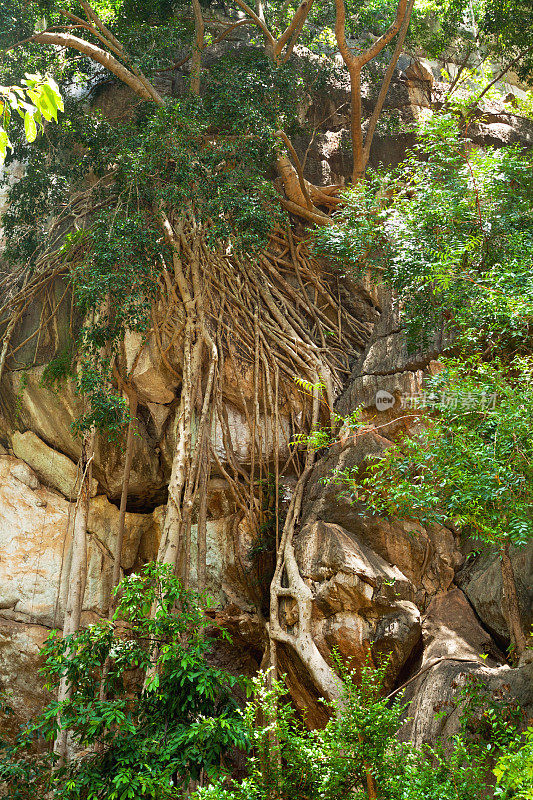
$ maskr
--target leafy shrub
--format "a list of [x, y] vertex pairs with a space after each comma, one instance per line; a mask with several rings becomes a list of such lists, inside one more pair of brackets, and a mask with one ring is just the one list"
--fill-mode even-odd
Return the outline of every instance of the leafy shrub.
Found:
[[[169, 567], [148, 563], [140, 574], [126, 577], [118, 589], [121, 598], [113, 621], [102, 620], [63, 640], [53, 631], [43, 649], [45, 675], [48, 689], [54, 691], [64, 675], [72, 687], [72, 697], [59, 705], [55, 700], [11, 742], [0, 741], [0, 776], [12, 798], [33, 798], [37, 787], [52, 791], [57, 800], [159, 800], [178, 797], [190, 778], [198, 778], [202, 771], [211, 776], [219, 769], [221, 755], [234, 746], [247, 748], [247, 735], [230, 690], [238, 680], [207, 661], [213, 640], [206, 629], [212, 624], [204, 612], [206, 598], [184, 589]], [[59, 727], [68, 728], [79, 754], [69, 765], [53, 770], [53, 757], [45, 752], [36, 760], [33, 750], [54, 739]], [[145, 673], [150, 677], [142, 684]]]

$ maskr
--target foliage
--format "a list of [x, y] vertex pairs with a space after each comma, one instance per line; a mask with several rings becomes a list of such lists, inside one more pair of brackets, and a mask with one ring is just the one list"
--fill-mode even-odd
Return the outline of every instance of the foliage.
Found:
[[[333, 715], [323, 730], [310, 731], [297, 719], [291, 706], [281, 701], [284, 685], [263, 675], [254, 681], [254, 698], [244, 713], [253, 749], [247, 760], [246, 777], [240, 782], [222, 777], [197, 793], [197, 800], [266, 800], [273, 797], [294, 800], [366, 800], [370, 795], [369, 779], [374, 782], [375, 794], [381, 800], [470, 800], [478, 796], [486, 796], [488, 771], [499, 754], [501, 764], [506, 764], [507, 755], [516, 752], [520, 737], [517, 731], [518, 718], [509, 718], [502, 724], [505, 698], [491, 702], [495, 713], [487, 715], [485, 727], [480, 732], [479, 719], [485, 714], [487, 697], [474, 680], [467, 681], [457, 698], [461, 723], [461, 730], [445, 744], [441, 742], [418, 749], [397, 739], [397, 732], [406, 710], [400, 700], [390, 701], [383, 696], [381, 683], [386, 665], [376, 669], [367, 663], [357, 675], [338, 664], [344, 683], [343, 695], [332, 706]], [[524, 784], [531, 789], [531, 779], [525, 777]]]
[[532, 800], [533, 796], [533, 728], [529, 727], [522, 738], [518, 739], [514, 748], [500, 756], [493, 771], [497, 779], [497, 784], [495, 796], [506, 800]]
[[452, 523], [483, 542], [501, 548], [506, 541], [521, 546], [533, 537], [533, 475], [531, 471], [532, 447], [529, 412], [533, 399], [532, 366], [530, 361], [517, 362], [511, 378], [496, 365], [448, 360], [444, 371], [427, 382], [428, 402], [435, 413], [431, 425], [426, 426], [415, 436], [405, 436], [372, 464], [368, 475], [362, 478], [353, 468], [335, 473], [333, 478], [342, 484], [348, 497], [363, 504], [375, 513], [418, 518], [423, 522]]
[[[274, 222], [282, 217], [276, 191], [267, 175], [274, 158], [278, 124], [294, 124], [296, 101], [303, 79], [294, 69], [276, 70], [260, 52], [252, 51], [220, 58], [206, 77], [203, 98], [185, 97], [161, 109], [142, 103], [130, 119], [111, 125], [96, 114], [87, 115], [74, 103], [69, 104], [64, 120], [36, 148], [17, 148], [16, 157], [28, 160], [25, 177], [9, 189], [9, 208], [3, 219], [8, 244], [5, 253], [7, 263], [27, 263], [31, 267], [44, 248], [49, 246], [49, 220], [68, 209], [72, 192], [83, 189], [89, 208], [97, 208], [88, 230], [77, 230], [62, 238], [62, 251], [69, 267], [76, 305], [85, 322], [72, 349], [79, 363], [78, 388], [89, 401], [89, 408], [77, 425], [79, 431], [92, 426], [111, 436], [118, 436], [127, 420], [126, 405], [112, 385], [111, 360], [126, 328], [143, 332], [151, 322], [150, 311], [160, 273], [171, 257], [163, 241], [158, 208], [172, 209], [172, 215], [194, 214], [211, 246], [251, 252], [261, 247]], [[83, 257], [76, 255], [82, 245]]]
[[[206, 598], [183, 588], [168, 566], [147, 564], [140, 574], [126, 577], [118, 589], [119, 603], [113, 622], [101, 621], [64, 639], [52, 632], [42, 652], [48, 689], [55, 689], [64, 675], [73, 687], [72, 697], [63, 703], [51, 702], [39, 717], [22, 731], [14, 745], [3, 741], [0, 774], [14, 798], [35, 796], [36, 785], [52, 789], [54, 798], [66, 800], [117, 800], [182, 797], [181, 790], [191, 777], [198, 778], [202, 770], [212, 776], [219, 768], [221, 755], [233, 746], [246, 748], [246, 734], [230, 691], [237, 679], [209, 664], [208, 655], [214, 641], [207, 628], [212, 624], [204, 613]], [[30, 745], [55, 738], [60, 714], [60, 726], [68, 728], [82, 754], [65, 767], [51, 771], [51, 763], [34, 762]], [[152, 676], [142, 688], [142, 677], [148, 670]], [[40, 766], [31, 786], [25, 781], [36, 772], [36, 763]], [[110, 658], [109, 671], [103, 667]]]
[[[431, 424], [397, 442], [373, 463], [366, 475], [359, 469], [341, 470], [334, 475], [347, 497], [376, 513], [450, 524], [506, 555], [510, 544], [523, 545], [533, 537], [530, 406], [532, 401], [531, 326], [533, 315], [532, 225], [533, 187], [530, 154], [515, 147], [482, 150], [474, 148], [468, 139], [468, 119], [462, 131], [455, 113], [436, 116], [420, 131], [420, 141], [410, 158], [391, 176], [375, 176], [366, 186], [353, 190], [338, 225], [316, 234], [317, 247], [339, 260], [348, 258], [358, 271], [369, 265], [379, 268], [397, 296], [410, 346], [448, 349], [455, 357], [443, 361], [444, 371], [428, 380], [422, 396], [404, 399], [404, 405], [427, 409], [433, 416]], [[514, 631], [519, 630], [517, 602], [512, 605]], [[509, 570], [505, 570], [506, 593], [513, 592]]]
[[455, 115], [449, 113], [434, 116], [419, 133], [420, 141], [409, 158], [390, 176], [375, 175], [365, 187], [352, 190], [347, 196], [347, 205], [337, 226], [321, 230], [316, 235], [317, 247], [340, 261], [350, 262], [360, 269], [365, 265], [379, 268], [396, 293], [403, 307], [403, 317], [411, 345], [425, 344], [439, 329], [466, 353], [480, 351], [509, 355], [528, 352], [531, 341], [530, 322], [533, 316], [533, 274], [531, 256], [533, 249], [533, 173], [530, 154], [513, 145], [499, 150], [472, 148], [467, 136], [467, 126], [461, 131]]
[[354, 787], [366, 786], [367, 764], [377, 779], [382, 777], [386, 749], [399, 723], [402, 711], [400, 702], [390, 706], [381, 695], [381, 682], [385, 667], [375, 670], [366, 663], [360, 675], [341, 668], [343, 681], [342, 698], [330, 707], [334, 713], [324, 729], [310, 731], [296, 717], [290, 704], [281, 702], [284, 684], [260, 675], [254, 682], [254, 700], [246, 708], [245, 719], [253, 750], [247, 761], [247, 776], [242, 782], [220, 779], [197, 794], [203, 800], [259, 800], [270, 797], [290, 798], [294, 800], [335, 800], [340, 797], [367, 797]]
[[16, 111], [23, 120], [25, 136], [28, 143], [34, 142], [37, 137], [39, 131], [44, 130], [44, 121], [57, 121], [58, 112], [64, 110], [63, 102], [57, 85], [53, 79], [26, 73], [21, 85], [0, 86], [0, 167], [3, 163], [8, 150], [13, 147], [9, 139], [8, 132], [12, 112]]
[[485, 5], [485, 13], [482, 20], [482, 31], [493, 46], [496, 55], [502, 59], [509, 60], [524, 52], [524, 55], [516, 69], [522, 79], [530, 79], [533, 68], [533, 50], [528, 32], [533, 24], [533, 5], [530, 0], [492, 0]]

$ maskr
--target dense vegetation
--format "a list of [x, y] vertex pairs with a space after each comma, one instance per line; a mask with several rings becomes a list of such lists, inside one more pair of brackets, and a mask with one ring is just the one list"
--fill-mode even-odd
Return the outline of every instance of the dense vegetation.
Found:
[[[71, 341], [48, 363], [42, 379], [51, 387], [73, 378], [85, 408], [73, 426], [82, 443], [80, 491], [64, 629], [50, 637], [44, 650], [46, 684], [57, 697], [27, 728], [0, 741], [0, 777], [7, 797], [51, 796], [60, 800], [161, 800], [192, 795], [208, 800], [360, 800], [469, 800], [489, 792], [506, 800], [532, 800], [533, 740], [519, 710], [491, 700], [478, 685], [466, 685], [459, 699], [463, 727], [453, 740], [418, 749], [397, 740], [407, 710], [400, 697], [383, 697], [384, 664], [355, 670], [319, 652], [311, 633], [310, 590], [298, 571], [292, 540], [315, 450], [338, 436], [332, 386], [342, 383], [335, 364], [348, 369], [347, 349], [366, 340], [338, 301], [331, 321], [305, 288], [316, 258], [327, 257], [339, 276], [375, 269], [394, 290], [410, 344], [425, 345], [440, 330], [449, 346], [439, 374], [428, 380], [418, 432], [397, 442], [364, 470], [349, 470], [332, 476], [348, 497], [371, 512], [443, 523], [489, 547], [501, 558], [512, 658], [519, 657], [529, 644], [521, 619], [510, 555], [533, 538], [531, 402], [533, 286], [533, 186], [531, 154], [517, 147], [480, 150], [468, 139], [472, 115], [497, 75], [512, 66], [524, 77], [531, 74], [531, 45], [524, 37], [531, 4], [512, 0], [444, 3], [395, 1], [259, 4], [257, 12], [237, 0], [216, 35], [221, 9], [216, 3], [122, 2], [30, 4], [13, 0], [0, 10], [4, 52], [0, 117], [0, 157], [25, 162], [25, 177], [10, 188], [4, 230], [1, 378], [15, 327], [31, 300], [60, 275], [71, 293]], [[265, 656], [269, 669], [250, 684], [214, 666], [213, 645], [220, 632], [205, 613], [206, 490], [214, 454], [210, 431], [218, 418], [225, 436], [223, 367], [237, 338], [239, 354], [254, 371], [254, 401], [248, 425], [255, 444], [260, 401], [276, 418], [280, 407], [290, 408], [294, 422], [292, 458], [300, 473], [289, 508], [280, 519], [264, 496], [270, 468], [259, 453], [246, 473], [226, 443], [226, 478], [250, 529], [258, 535], [269, 525], [278, 535]], [[159, 335], [170, 318], [179, 350], [174, 373], [181, 388], [167, 510], [157, 562], [118, 584], [137, 398], [120, 366], [120, 348], [126, 331]], [[109, 619], [80, 629], [91, 468], [96, 436], [124, 443], [126, 452], [113, 581], [116, 592]], [[370, 146], [400, 51], [421, 49], [455, 69], [440, 107], [417, 129], [417, 144], [397, 170], [369, 171]], [[343, 191], [306, 182], [290, 137], [310, 135], [302, 122], [301, 100], [347, 76], [350, 84], [352, 185]], [[323, 694], [332, 716], [322, 731], [309, 731], [285, 700], [283, 681], [277, 677], [276, 646], [292, 647]], [[84, 106], [105, 96], [106, 68], [131, 89], [133, 99], [122, 118], [110, 120]], [[298, 277], [299, 295], [268, 257], [273, 235]], [[361, 105], [362, 68], [378, 88], [374, 110], [365, 122]], [[245, 44], [207, 58], [234, 25], [243, 28]], [[298, 636], [281, 620], [279, 599], [290, 595], [297, 609]], [[190, 590], [192, 517], [198, 525], [198, 589]], [[162, 94], [159, 81], [176, 62], [187, 67]], [[312, 236], [295, 244], [295, 222], [313, 226]], [[357, 430], [368, 423], [355, 408], [347, 424]], [[248, 754], [237, 781], [236, 750]], [[239, 686], [252, 698], [238, 708]], [[335, 332], [343, 313], [344, 339]]]
[[[126, 578], [118, 588], [120, 599], [113, 621], [102, 621], [64, 640], [54, 631], [45, 646], [43, 673], [50, 689], [66, 674], [73, 688], [71, 697], [60, 705], [54, 700], [12, 740], [0, 738], [0, 776], [8, 797], [18, 800], [34, 797], [37, 791], [64, 800], [158, 800], [177, 798], [200, 781], [210, 784], [193, 795], [197, 800], [266, 800], [271, 797], [292, 800], [323, 800], [377, 798], [384, 800], [467, 800], [484, 793], [488, 780], [496, 784], [495, 797], [524, 800], [531, 798], [532, 729], [521, 735], [522, 713], [503, 696], [491, 697], [478, 679], [465, 680], [457, 697], [462, 727], [452, 741], [418, 749], [395, 738], [407, 711], [399, 693], [392, 698], [384, 696], [382, 682], [387, 663], [376, 669], [368, 663], [353, 672], [336, 657], [343, 688], [338, 701], [329, 704], [332, 717], [322, 730], [310, 731], [284, 698], [285, 686], [267, 673], [240, 682], [251, 699], [239, 709], [230, 691], [239, 681], [208, 662], [215, 632], [205, 612], [205, 598], [184, 589], [168, 568], [149, 563], [141, 574]], [[56, 736], [58, 725], [68, 729], [79, 755], [67, 765], [54, 768], [56, 758], [46, 745]], [[235, 747], [247, 753], [243, 777], [232, 779], [230, 754]], [[157, 609], [150, 619], [149, 608], [154, 602]], [[105, 669], [110, 654], [112, 667]], [[4, 717], [10, 706], [3, 704]]]

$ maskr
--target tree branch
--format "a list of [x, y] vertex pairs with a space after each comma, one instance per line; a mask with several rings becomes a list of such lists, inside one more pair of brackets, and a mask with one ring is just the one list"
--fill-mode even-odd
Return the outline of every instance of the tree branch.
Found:
[[396, 66], [404, 44], [408, 29], [414, 4], [414, 0], [409, 0], [401, 28], [399, 34], [395, 50], [383, 80], [375, 106], [370, 119], [363, 150], [363, 168], [366, 168], [369, 159], [371, 146], [378, 120], [380, 116], [390, 85]]
[[252, 8], [243, 0], [234, 0], [237, 4], [256, 24], [261, 30], [264, 34], [270, 46], [274, 49], [275, 43], [274, 38], [268, 29], [266, 25], [260, 18]]
[[476, 100], [474, 105], [478, 103], [482, 98], [492, 87], [496, 83], [514, 66], [529, 52], [533, 49], [533, 44], [526, 48], [514, 59], [503, 69], [498, 74], [483, 90]]
[[360, 56], [362, 67], [375, 58], [394, 37], [399, 31], [405, 16], [407, 5], [407, 0], [399, 0], [395, 20], [386, 33], [381, 36], [373, 45]]
[[[52, 33], [45, 31], [33, 36], [28, 40], [47, 45], [55, 45], [61, 47], [69, 47], [76, 50], [106, 68], [145, 100], [155, 100], [141, 81], [112, 55], [101, 48], [74, 35], [62, 33]], [[157, 105], [163, 105], [163, 100]]]
[[284, 32], [278, 39], [275, 46], [277, 53], [280, 54], [283, 48], [289, 41], [296, 31], [300, 32], [307, 16], [313, 4], [313, 0], [303, 0], [294, 15], [290, 24], [289, 24]]

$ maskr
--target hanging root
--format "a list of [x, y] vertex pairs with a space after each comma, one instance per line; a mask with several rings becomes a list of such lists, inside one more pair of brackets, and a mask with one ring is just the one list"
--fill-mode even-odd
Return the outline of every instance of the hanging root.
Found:
[[[302, 239], [297, 241], [290, 230], [275, 229], [264, 252], [251, 255], [226, 252], [207, 246], [207, 230], [199, 224], [192, 211], [175, 221], [160, 211], [164, 234], [172, 250], [172, 271], [165, 271], [154, 313], [155, 338], [160, 351], [181, 381], [180, 405], [176, 418], [175, 443], [167, 511], [158, 557], [161, 562], [173, 564], [187, 583], [191, 575], [191, 527], [197, 523], [198, 575], [205, 582], [206, 521], [205, 490], [213, 467], [227, 479], [234, 498], [252, 531], [257, 533], [262, 522], [263, 484], [269, 473], [267, 458], [279, 452], [281, 431], [279, 412], [292, 423], [287, 435], [286, 447], [295, 436], [330, 418], [335, 393], [340, 389], [350, 353], [364, 346], [371, 327], [342, 310]], [[244, 468], [237, 458], [228, 420], [227, 405], [238, 405], [246, 420], [250, 441], [249, 468]], [[322, 403], [297, 390], [295, 377], [322, 387], [326, 396]], [[225, 450], [222, 459], [213, 442], [213, 429], [219, 430]], [[339, 312], [342, 317], [342, 334], [338, 326]], [[298, 456], [292, 460], [299, 470]], [[247, 395], [241, 387], [247, 383]]]
[[[226, 479], [243, 525], [257, 537], [269, 511], [264, 488], [270, 475], [274, 472], [277, 562], [271, 590], [270, 619], [266, 626], [271, 661], [275, 664], [277, 642], [295, 649], [326, 697], [335, 697], [338, 692], [336, 677], [315, 646], [311, 633], [312, 592], [300, 575], [293, 547], [293, 537], [299, 514], [305, 482], [313, 465], [313, 455], [293, 443], [320, 425], [334, 425], [333, 406], [348, 371], [350, 358], [367, 344], [373, 322], [360, 320], [340, 303], [335, 279], [328, 275], [310, 252], [306, 240], [279, 226], [272, 230], [266, 247], [259, 253], [241, 253], [208, 244], [209, 226], [199, 222], [192, 208], [180, 216], [160, 207], [155, 212], [173, 258], [160, 272], [158, 295], [152, 306], [152, 334], [162, 360], [179, 385], [179, 403], [175, 419], [175, 438], [166, 514], [157, 560], [171, 565], [187, 585], [194, 582], [202, 589], [206, 586], [207, 518], [207, 489], [212, 471]], [[0, 369], [10, 361], [12, 333], [25, 308], [59, 276], [70, 270], [59, 245], [38, 261], [38, 267], [0, 310], [5, 322], [0, 351]], [[287, 161], [287, 174], [294, 177], [308, 213], [330, 219], [313, 204], [331, 209], [335, 204], [334, 195], [305, 183]], [[279, 540], [279, 481], [286, 471], [294, 471], [299, 478]], [[245, 460], [238, 454], [227, 411], [232, 407], [242, 415], [248, 428], [249, 454]], [[289, 597], [297, 604], [298, 620], [295, 633], [284, 629], [280, 620], [280, 604]], [[76, 262], [86, 255], [84, 238], [68, 250], [68, 260]], [[193, 525], [196, 529], [196, 553], [193, 559]], [[116, 554], [115, 574], [121, 557]], [[196, 576], [190, 565], [196, 560]], [[124, 512], [127, 492], [121, 503]]]

